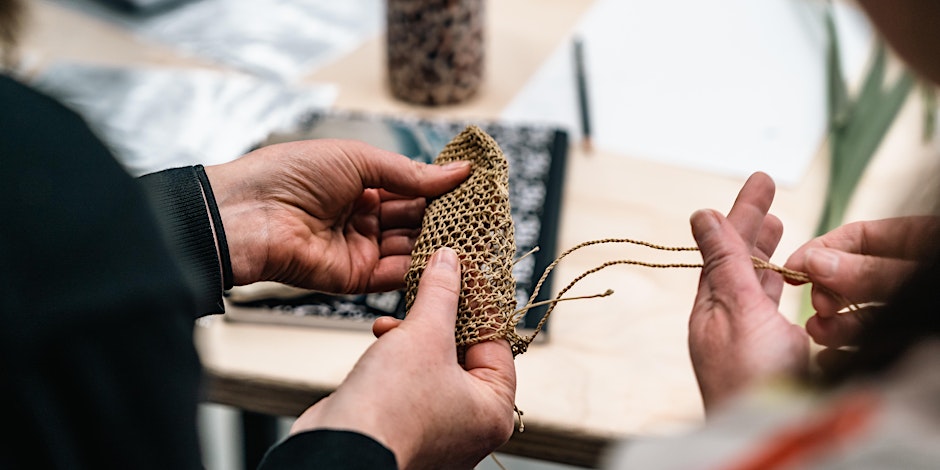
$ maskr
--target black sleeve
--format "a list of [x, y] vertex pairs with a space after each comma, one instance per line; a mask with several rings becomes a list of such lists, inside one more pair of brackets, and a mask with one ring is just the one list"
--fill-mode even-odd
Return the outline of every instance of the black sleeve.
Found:
[[128, 175], [76, 114], [8, 77], [0, 76], [0, 267], [0, 403], [4, 404], [3, 426], [14, 431], [0, 441], [0, 468], [68, 468], [199, 469], [201, 465], [196, 419], [201, 370], [193, 340], [195, 297], [168, 248], [138, 181]]
[[201, 165], [193, 167], [176, 168], [146, 175], [139, 178], [155, 212], [171, 249], [180, 261], [197, 296], [197, 314], [222, 313], [224, 309], [222, 298], [223, 287], [231, 288], [231, 266], [224, 231], [211, 188]]
[[269, 451], [259, 465], [258, 470], [296, 469], [339, 470], [398, 470], [394, 453], [370, 437], [355, 432], [334, 430], [317, 430], [300, 433], [292, 436]]

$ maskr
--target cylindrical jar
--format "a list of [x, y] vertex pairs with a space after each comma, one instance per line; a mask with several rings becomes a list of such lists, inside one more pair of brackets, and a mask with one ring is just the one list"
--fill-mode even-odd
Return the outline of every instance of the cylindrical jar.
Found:
[[411, 103], [427, 105], [440, 105], [460, 103], [474, 95], [481, 85], [484, 69], [483, 0], [387, 0], [387, 71], [392, 94], [397, 98]]

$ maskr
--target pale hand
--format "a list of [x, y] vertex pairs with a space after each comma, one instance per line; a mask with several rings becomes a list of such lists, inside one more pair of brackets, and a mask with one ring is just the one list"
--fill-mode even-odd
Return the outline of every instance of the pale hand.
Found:
[[364, 354], [344, 381], [333, 394], [304, 412], [295, 422], [291, 433], [317, 429], [351, 430], [371, 436], [394, 452], [400, 469], [470, 469], [510, 437], [514, 422], [515, 369], [510, 347], [505, 340], [488, 341], [474, 345], [467, 350], [464, 367], [458, 364], [454, 332], [460, 284], [460, 273], [457, 256], [450, 248], [443, 248], [433, 256], [421, 279], [415, 301], [405, 320], [377, 323], [375, 329], [379, 338]]

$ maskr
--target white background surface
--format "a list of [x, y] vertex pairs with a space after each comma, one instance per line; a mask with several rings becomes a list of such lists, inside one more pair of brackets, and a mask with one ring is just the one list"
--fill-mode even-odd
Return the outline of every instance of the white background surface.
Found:
[[[593, 141], [597, 147], [633, 157], [739, 177], [761, 169], [785, 186], [799, 183], [822, 142], [826, 131], [826, 39], [823, 27], [823, 3], [805, 0], [727, 1], [667, 0], [657, 2], [599, 0], [582, 19], [576, 34], [583, 38]], [[566, 126], [579, 136], [578, 104], [575, 95], [573, 49], [570, 42], [563, 44], [502, 114], [505, 119], [555, 122]], [[843, 65], [849, 77], [859, 77], [869, 53], [870, 29], [860, 13], [836, 2], [837, 23], [843, 51]]]

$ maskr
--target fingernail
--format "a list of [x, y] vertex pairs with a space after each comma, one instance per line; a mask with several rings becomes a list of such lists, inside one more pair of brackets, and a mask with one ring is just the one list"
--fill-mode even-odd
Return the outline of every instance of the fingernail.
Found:
[[445, 163], [441, 168], [447, 171], [452, 171], [461, 170], [470, 166], [470, 161], [454, 161], [456, 162]]
[[429, 264], [431, 267], [438, 268], [438, 267], [453, 270], [457, 270], [458, 260], [455, 251], [447, 247], [443, 247], [436, 252], [432, 257]]
[[822, 277], [828, 277], [832, 276], [837, 272], [839, 261], [839, 257], [830, 250], [826, 249], [813, 248], [806, 251], [806, 261], [807, 270], [812, 274]]
[[706, 209], [702, 209], [693, 213], [691, 220], [693, 221], [693, 225], [697, 227], [700, 231], [705, 232], [711, 231], [719, 227], [719, 222], [713, 211]]

